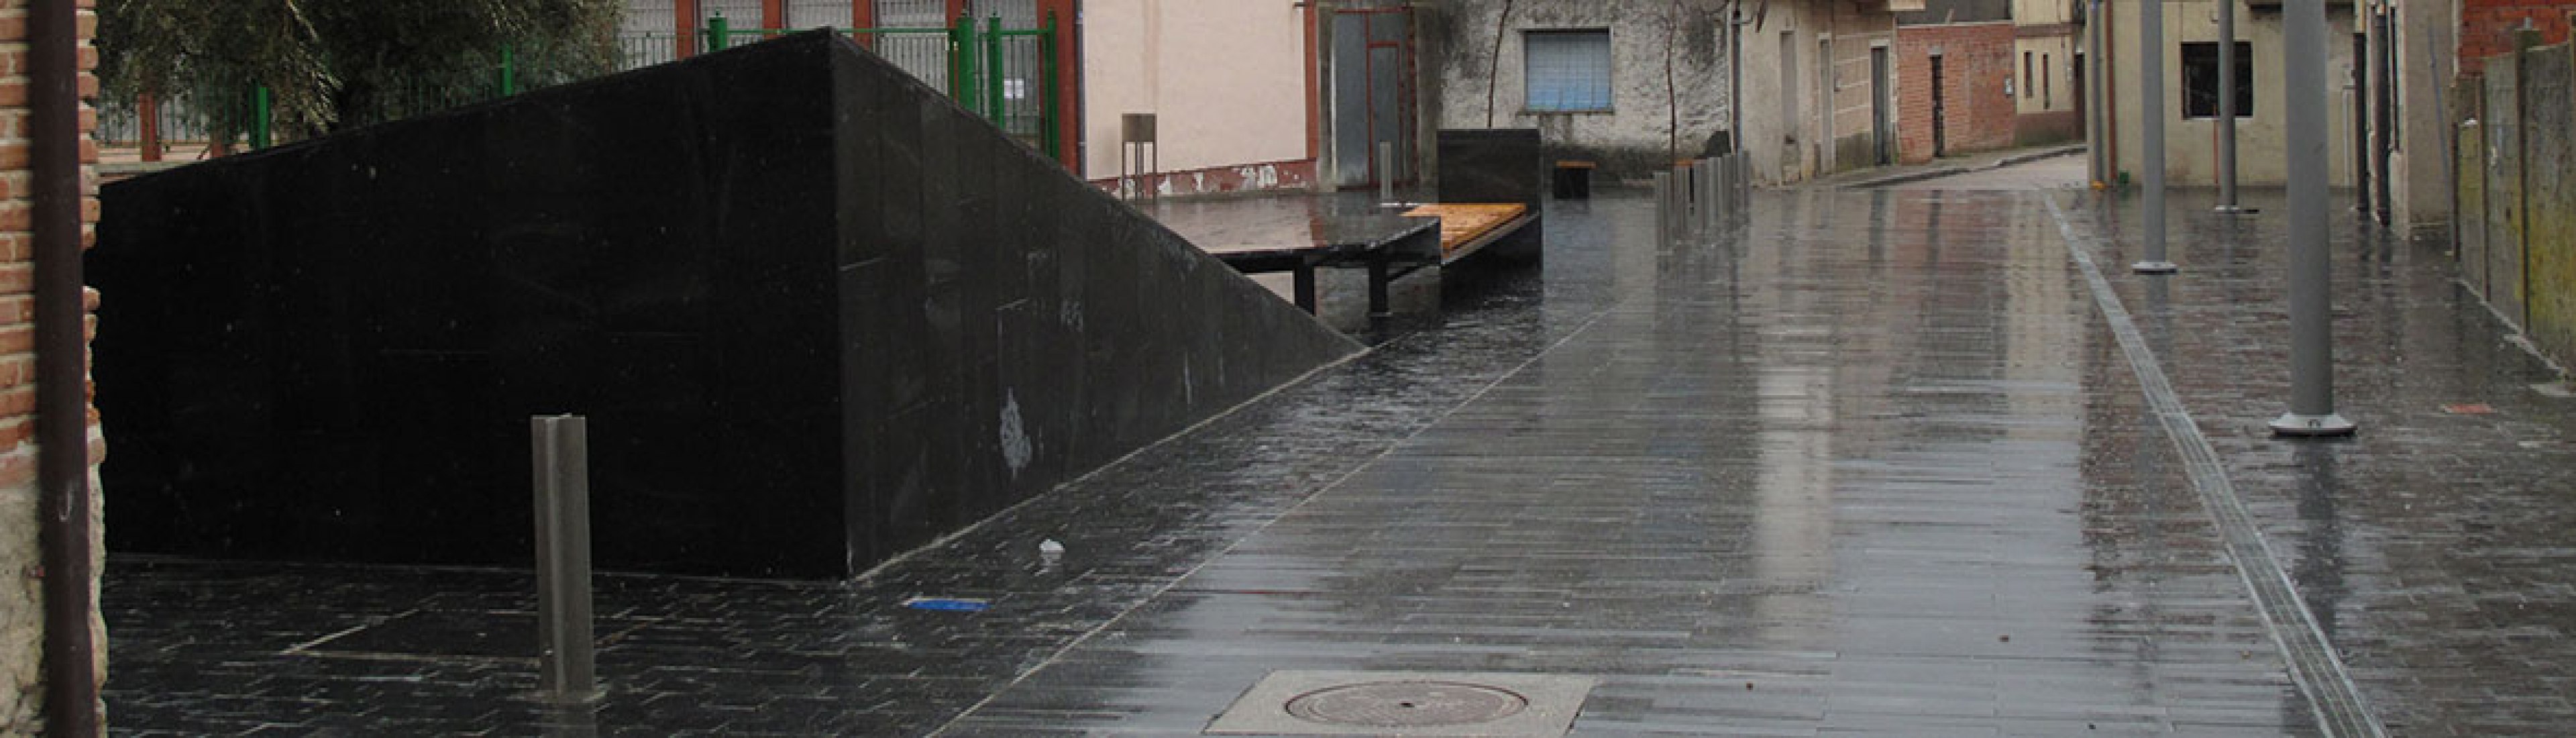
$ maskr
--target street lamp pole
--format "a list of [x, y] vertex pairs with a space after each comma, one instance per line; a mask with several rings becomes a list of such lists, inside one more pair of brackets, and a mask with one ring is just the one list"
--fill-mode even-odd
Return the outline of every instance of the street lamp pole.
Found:
[[2143, 182], [2142, 218], [2145, 224], [2145, 258], [2132, 266], [2139, 274], [2171, 274], [2179, 269], [2167, 256], [2165, 196], [2166, 178], [2166, 85], [2162, 51], [2164, 45], [2162, 0], [2142, 0], [2139, 49], [2141, 85], [2140, 112], [2144, 121], [2142, 154]]
[[[2269, 424], [2276, 435], [2309, 437], [2351, 435], [2357, 427], [2334, 410], [2327, 205], [2327, 136], [2295, 135], [2286, 137], [2290, 251], [2291, 394], [2289, 411]], [[2325, 0], [2288, 0], [2285, 10], [2285, 125], [2290, 132], [2323, 131], [2327, 126]]]

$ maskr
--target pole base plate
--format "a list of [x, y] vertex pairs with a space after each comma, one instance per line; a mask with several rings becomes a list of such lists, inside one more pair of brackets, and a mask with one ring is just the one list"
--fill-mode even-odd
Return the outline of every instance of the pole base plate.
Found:
[[2358, 430], [2356, 425], [2338, 414], [2330, 413], [2323, 415], [2305, 415], [2294, 413], [2286, 413], [2268, 424], [2276, 436], [2295, 437], [2335, 437], [2352, 435]]
[[2140, 274], [2173, 274], [2178, 272], [2178, 265], [2168, 261], [2141, 261], [2132, 265], [2133, 271]]

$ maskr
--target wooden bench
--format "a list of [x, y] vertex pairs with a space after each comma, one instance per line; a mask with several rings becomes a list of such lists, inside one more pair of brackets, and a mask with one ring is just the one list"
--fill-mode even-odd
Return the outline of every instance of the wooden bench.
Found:
[[1534, 220], [1536, 216], [1525, 205], [1517, 203], [1444, 203], [1421, 205], [1405, 212], [1406, 216], [1439, 218], [1441, 258], [1442, 264], [1453, 263], [1511, 235]]

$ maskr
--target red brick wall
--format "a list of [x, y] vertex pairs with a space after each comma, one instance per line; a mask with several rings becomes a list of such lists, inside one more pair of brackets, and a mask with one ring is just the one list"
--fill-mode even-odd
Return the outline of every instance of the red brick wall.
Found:
[[2541, 35], [2541, 45], [2562, 43], [2569, 39], [2569, 14], [2576, 11], [2576, 0], [2461, 0], [2461, 11], [2458, 55], [2459, 71], [2463, 74], [2481, 73], [2486, 58], [2507, 53], [2514, 49], [2514, 31], [2523, 27], [2527, 20]]
[[1899, 27], [1894, 37], [1898, 69], [1898, 150], [1901, 163], [1922, 163], [1933, 158], [1932, 76], [1931, 55], [1937, 47], [1943, 58], [1944, 152], [1953, 154], [2010, 147], [2015, 141], [2016, 102], [2004, 94], [2004, 82], [2019, 75], [2014, 47], [2015, 27], [2010, 22]]

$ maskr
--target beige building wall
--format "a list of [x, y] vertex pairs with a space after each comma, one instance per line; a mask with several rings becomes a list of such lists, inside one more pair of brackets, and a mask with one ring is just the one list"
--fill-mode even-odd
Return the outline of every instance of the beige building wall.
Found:
[[2071, 0], [2013, 0], [2013, 20], [2021, 36], [2016, 39], [2015, 62], [2017, 71], [2025, 54], [2029, 57], [2032, 69], [2026, 81], [2016, 81], [2017, 112], [2024, 114], [2072, 111], [2078, 109], [2073, 63], [2078, 30], [2074, 23]]
[[2018, 73], [2026, 58], [2030, 67], [2029, 73], [2017, 79], [2015, 100], [2017, 112], [2023, 115], [2054, 112], [2065, 113], [2077, 109], [2074, 81], [2071, 71], [2075, 40], [2072, 36], [2019, 37], [2015, 43], [2015, 65]]
[[[2256, 13], [2240, 3], [2236, 11], [2237, 40], [2250, 42], [2255, 86], [2252, 116], [2238, 119], [2238, 183], [2244, 186], [2280, 186], [2286, 183], [2283, 71], [2283, 14], [2275, 8]], [[2152, 55], [2165, 69], [2167, 181], [2174, 186], [2215, 186], [2216, 120], [2185, 118], [2180, 43], [2217, 41], [2214, 2], [2185, 0], [2163, 3], [2165, 44]], [[2141, 175], [2144, 121], [2140, 116], [2140, 58], [2138, 39], [2141, 2], [2114, 0], [2106, 12], [2113, 37], [2110, 103], [2114, 107], [2116, 171], [2129, 173], [2133, 182]], [[2356, 92], [2350, 85], [2354, 30], [2352, 5], [2328, 3], [2328, 131], [2329, 180], [2335, 187], [2351, 186], [2355, 154], [2351, 110]]]
[[2440, 235], [2452, 216], [2452, 151], [2447, 110], [2457, 101], [2448, 100], [2450, 84], [2456, 72], [2457, 11], [2450, 3], [2422, 2], [2397, 5], [2394, 39], [2373, 39], [2373, 43], [2391, 43], [2397, 70], [2399, 104], [2396, 149], [2390, 156], [2394, 223], [2419, 235]]
[[[1774, 2], [1759, 26], [1746, 25], [1743, 34], [1745, 148], [1761, 183], [1795, 182], [1842, 169], [1870, 166], [1872, 162], [1857, 157], [1855, 138], [1866, 139], [1871, 130], [1871, 49], [1890, 47], [1895, 26], [1894, 16], [1881, 3], [1821, 2]], [[1896, 124], [1895, 98], [1897, 94], [1893, 71], [1886, 93], [1891, 125]]]
[[1087, 0], [1083, 5], [1084, 175], [1095, 179], [1116, 177], [1120, 170], [1122, 113], [1156, 113], [1162, 172], [1309, 159], [1308, 147], [1306, 11], [1287, 2], [1264, 0]]

